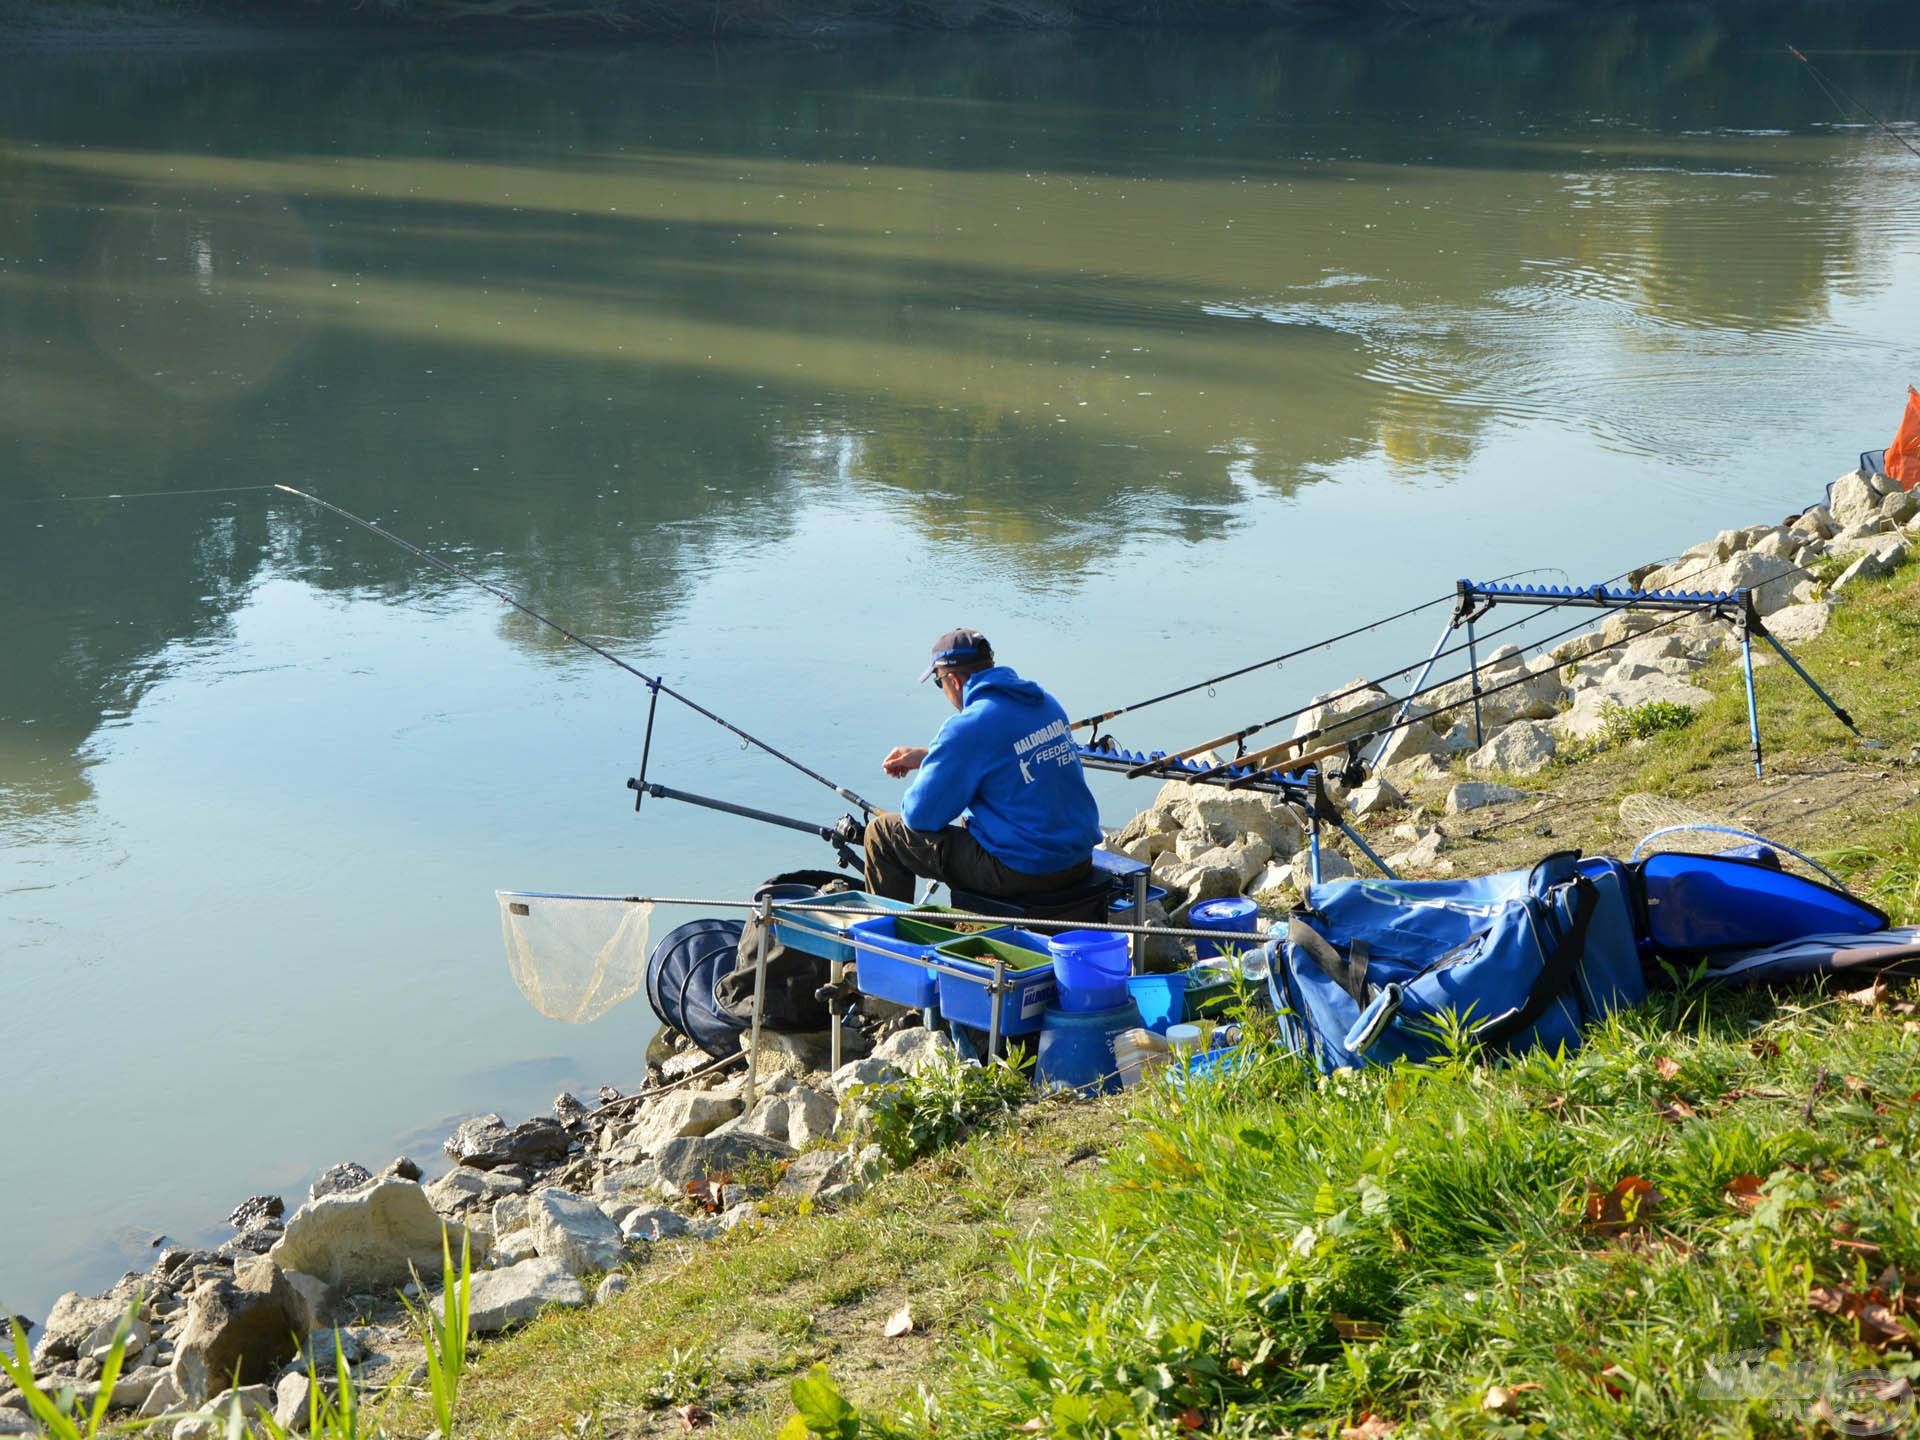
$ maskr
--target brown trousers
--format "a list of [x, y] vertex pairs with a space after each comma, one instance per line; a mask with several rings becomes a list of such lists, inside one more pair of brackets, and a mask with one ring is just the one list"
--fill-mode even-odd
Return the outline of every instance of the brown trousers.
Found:
[[1011, 899], [1058, 890], [1085, 880], [1091, 872], [1091, 860], [1055, 872], [1033, 875], [1012, 869], [988, 852], [964, 827], [950, 826], [935, 832], [914, 831], [898, 813], [878, 811], [868, 821], [864, 845], [866, 889], [869, 893], [903, 901], [913, 901], [915, 877], [924, 877], [987, 896]]

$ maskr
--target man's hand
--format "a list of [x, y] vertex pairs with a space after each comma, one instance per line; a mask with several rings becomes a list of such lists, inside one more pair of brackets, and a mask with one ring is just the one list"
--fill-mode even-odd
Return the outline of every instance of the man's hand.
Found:
[[925, 760], [929, 750], [923, 747], [897, 746], [886, 755], [882, 763], [883, 770], [889, 777], [900, 778], [919, 768]]

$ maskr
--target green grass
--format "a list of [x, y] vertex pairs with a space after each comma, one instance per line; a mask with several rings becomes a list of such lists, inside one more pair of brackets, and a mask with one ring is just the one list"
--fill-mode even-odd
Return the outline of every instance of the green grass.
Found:
[[[1063, 1195], [1045, 1234], [1022, 1246], [978, 1333], [940, 1384], [931, 1421], [906, 1408], [871, 1420], [884, 1430], [985, 1440], [1029, 1427], [1057, 1436], [1332, 1434], [1370, 1414], [1435, 1435], [1678, 1436], [1806, 1434], [1810, 1412], [1732, 1401], [1713, 1391], [1708, 1364], [1755, 1349], [1822, 1373], [1920, 1371], [1906, 1342], [1878, 1351], [1809, 1302], [1821, 1286], [1863, 1294], [1892, 1265], [1892, 1310], [1905, 1308], [1907, 1271], [1920, 1283], [1920, 1049], [1899, 1017], [1827, 998], [1775, 1010], [1765, 995], [1672, 996], [1602, 1027], [1583, 1051], [1489, 1069], [1467, 1059], [1324, 1078], [1277, 1054], [1238, 1078], [1140, 1097], [1106, 1174]], [[1651, 1186], [1636, 1215], [1606, 1201]]]

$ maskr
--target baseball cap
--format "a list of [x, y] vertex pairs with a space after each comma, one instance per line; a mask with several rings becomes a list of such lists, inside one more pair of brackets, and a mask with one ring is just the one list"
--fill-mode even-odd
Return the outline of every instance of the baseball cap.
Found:
[[942, 665], [967, 664], [992, 657], [992, 646], [983, 634], [967, 628], [956, 628], [941, 635], [933, 644], [930, 663], [918, 680], [923, 683]]

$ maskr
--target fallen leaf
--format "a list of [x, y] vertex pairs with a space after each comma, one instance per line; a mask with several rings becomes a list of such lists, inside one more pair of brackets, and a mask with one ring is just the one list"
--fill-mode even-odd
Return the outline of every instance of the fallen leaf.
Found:
[[1764, 1182], [1762, 1178], [1749, 1172], [1735, 1177], [1726, 1186], [1726, 1198], [1735, 1205], [1751, 1210], [1759, 1205]]
[[1542, 1390], [1545, 1388], [1543, 1382], [1519, 1382], [1508, 1388], [1516, 1395], [1523, 1393]]
[[1870, 1094], [1870, 1084], [1861, 1076], [1849, 1074], [1843, 1077], [1843, 1082], [1848, 1090], [1858, 1094]]
[[1386, 1332], [1384, 1326], [1376, 1322], [1360, 1320], [1335, 1312], [1331, 1316], [1331, 1322], [1339, 1338], [1350, 1340], [1369, 1341], [1382, 1338]]
[[1680, 1073], [1681, 1067], [1678, 1062], [1667, 1056], [1661, 1056], [1655, 1060], [1654, 1067], [1656, 1071], [1663, 1079], [1672, 1080]]
[[690, 1431], [703, 1427], [711, 1422], [712, 1416], [710, 1411], [697, 1403], [690, 1403], [680, 1407], [676, 1412], [684, 1429]]
[[1585, 1221], [1587, 1228], [1601, 1235], [1618, 1235], [1634, 1227], [1647, 1225], [1658, 1207], [1660, 1193], [1643, 1176], [1629, 1175], [1621, 1179], [1608, 1191], [1590, 1186], [1586, 1199]]
[[1832, 1287], [1821, 1285], [1810, 1286], [1808, 1294], [1808, 1303], [1815, 1309], [1831, 1314], [1839, 1314], [1844, 1303], [1843, 1292]]
[[1036, 1416], [1018, 1425], [1010, 1427], [1014, 1433], [1043, 1434], [1047, 1429], [1047, 1423], [1043, 1418]]
[[1481, 1404], [1482, 1411], [1492, 1413], [1506, 1413], [1512, 1409], [1514, 1402], [1514, 1394], [1505, 1387], [1496, 1385], [1488, 1387]]
[[1697, 1112], [1683, 1100], [1676, 1099], [1666, 1104], [1655, 1106], [1655, 1113], [1663, 1120], [1671, 1124], [1679, 1124], [1699, 1118]]
[[1376, 1440], [1394, 1434], [1398, 1425], [1370, 1412], [1365, 1412], [1356, 1425], [1343, 1427], [1339, 1433], [1340, 1440]]
[[1608, 1365], [1597, 1378], [1603, 1387], [1612, 1398], [1621, 1398], [1626, 1393], [1622, 1385], [1615, 1383], [1616, 1379], [1624, 1380], [1629, 1378], [1619, 1365]]
[[883, 1328], [883, 1335], [887, 1338], [897, 1338], [908, 1334], [913, 1330], [914, 1324], [910, 1311], [910, 1305], [904, 1304], [888, 1318]]
[[1187, 1408], [1177, 1418], [1180, 1426], [1189, 1431], [1197, 1431], [1203, 1428], [1206, 1422], [1205, 1414], [1196, 1408]]
[[1858, 991], [1843, 992], [1840, 998], [1867, 1008], [1873, 1008], [1885, 1002], [1889, 997], [1891, 992], [1883, 977], [1877, 977], [1872, 984]]
[[1767, 1037], [1763, 1037], [1751, 1041], [1749, 1047], [1750, 1051], [1756, 1058], [1767, 1059], [1778, 1058], [1781, 1053], [1781, 1048], [1777, 1041]]

